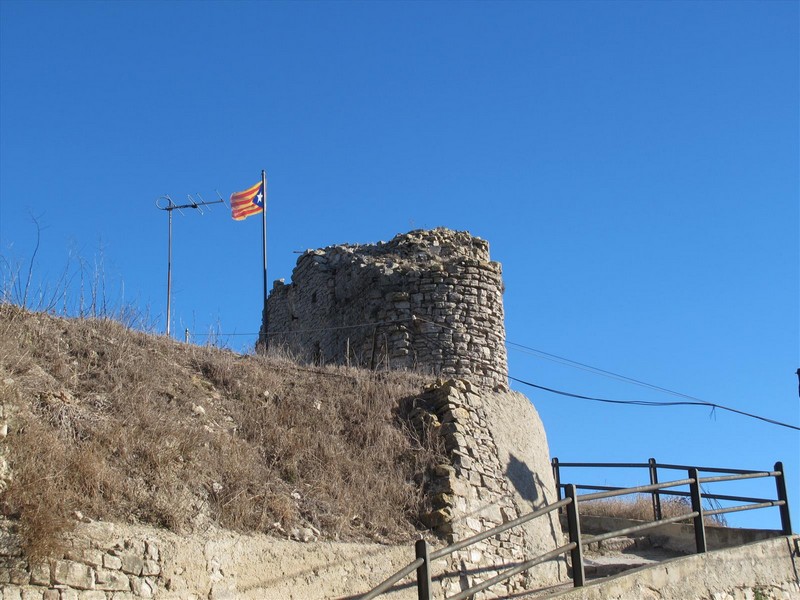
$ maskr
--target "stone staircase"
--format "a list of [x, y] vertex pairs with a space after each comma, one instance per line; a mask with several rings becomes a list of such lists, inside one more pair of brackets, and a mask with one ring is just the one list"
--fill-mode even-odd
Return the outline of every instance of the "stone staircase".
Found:
[[648, 566], [672, 558], [681, 556], [685, 554], [664, 548], [647, 536], [639, 537], [620, 537], [589, 544], [584, 552], [584, 569], [586, 580], [592, 580], [615, 575], [627, 570]]
[[[584, 572], [587, 587], [575, 589], [571, 582], [530, 591], [510, 597], [506, 600], [542, 600], [559, 598], [581, 600], [613, 598], [684, 599], [676, 590], [682, 586], [674, 581], [684, 579], [684, 593], [693, 593], [702, 586], [696, 579], [701, 572], [700, 579], [714, 579], [724, 571], [724, 577], [734, 579], [735, 573], [728, 570], [727, 565], [761, 564], [768, 573], [775, 572], [775, 580], [762, 573], [740, 573], [742, 580], [734, 594], [721, 594], [720, 598], [736, 600], [755, 597], [800, 599], [800, 581], [797, 577], [796, 565], [800, 565], [800, 539], [796, 536], [780, 536], [780, 532], [744, 530], [724, 530], [712, 532], [712, 539], [717, 538], [708, 555], [696, 555], [686, 542], [686, 530], [677, 534], [675, 530], [665, 534], [657, 530], [638, 536], [622, 536], [588, 544], [584, 549]], [[601, 518], [596, 521], [588, 519], [582, 523], [582, 534], [587, 537], [610, 531]], [[746, 589], [759, 590], [759, 595], [747, 595]], [[571, 576], [570, 558], [567, 554], [567, 565]], [[566, 522], [562, 518], [562, 526], [566, 531]], [[754, 582], [748, 581], [748, 577], [755, 578]], [[780, 570], [787, 570], [781, 577]]]
[[[587, 581], [608, 577], [632, 569], [649, 566], [673, 558], [683, 556], [689, 553], [675, 548], [669, 544], [665, 544], [663, 537], [654, 532], [633, 537], [623, 536], [590, 543], [584, 548], [584, 573]], [[609, 529], [598, 523], [587, 519], [582, 528], [584, 537], [605, 533]], [[566, 519], [562, 517], [562, 528], [566, 537], [567, 531]]]

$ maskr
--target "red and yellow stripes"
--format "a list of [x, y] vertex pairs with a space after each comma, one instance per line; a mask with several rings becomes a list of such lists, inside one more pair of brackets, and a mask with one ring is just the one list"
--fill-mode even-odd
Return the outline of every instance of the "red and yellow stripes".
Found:
[[263, 210], [265, 198], [265, 190], [262, 190], [262, 183], [259, 182], [246, 190], [234, 193], [230, 197], [230, 201], [232, 216], [233, 220], [242, 220], [252, 215], [260, 213]]

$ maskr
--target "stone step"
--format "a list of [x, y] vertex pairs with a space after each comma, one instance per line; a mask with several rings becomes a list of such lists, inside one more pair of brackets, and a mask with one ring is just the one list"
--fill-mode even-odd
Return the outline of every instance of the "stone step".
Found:
[[586, 554], [598, 553], [602, 554], [615, 553], [624, 553], [639, 550], [647, 550], [652, 548], [653, 544], [650, 538], [646, 536], [636, 537], [631, 537], [624, 536], [604, 540], [597, 542], [592, 542], [587, 545], [585, 549]]
[[612, 555], [584, 556], [584, 573], [587, 579], [596, 579], [611, 576], [632, 569], [651, 565], [660, 562], [656, 559], [632, 554], [628, 555], [623, 555], [616, 554]]

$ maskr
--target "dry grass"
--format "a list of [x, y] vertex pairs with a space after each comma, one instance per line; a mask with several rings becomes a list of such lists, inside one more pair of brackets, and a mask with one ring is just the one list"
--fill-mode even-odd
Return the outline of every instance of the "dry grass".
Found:
[[[638, 494], [633, 496], [609, 498], [581, 503], [581, 512], [588, 515], [620, 518], [645, 521], [654, 521], [654, 515], [651, 494]], [[662, 495], [660, 499], [662, 514], [664, 518], [675, 517], [692, 512], [691, 505], [687, 498]], [[726, 525], [723, 515], [713, 515], [704, 518], [707, 525]]]
[[410, 538], [419, 526], [418, 515], [427, 509], [422, 486], [431, 467], [442, 460], [442, 447], [436, 436], [415, 436], [401, 407], [424, 385], [419, 377], [397, 372], [380, 374], [345, 368], [310, 369], [282, 359], [240, 355], [208, 347], [191, 346], [129, 330], [112, 320], [66, 320], [0, 304], [0, 400], [13, 417], [5, 443], [14, 479], [0, 495], [0, 510], [18, 521], [28, 555], [45, 556], [74, 520], [75, 510], [92, 519], [146, 523], [186, 532], [214, 523], [231, 529], [287, 535], [294, 527], [316, 527], [323, 539], [397, 541]]

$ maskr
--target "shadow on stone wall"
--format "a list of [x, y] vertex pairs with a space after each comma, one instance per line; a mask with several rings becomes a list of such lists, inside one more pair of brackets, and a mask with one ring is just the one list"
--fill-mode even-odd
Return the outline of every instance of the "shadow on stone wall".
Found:
[[505, 471], [505, 475], [515, 488], [520, 496], [525, 500], [535, 505], [539, 499], [538, 487], [541, 487], [541, 481], [537, 481], [538, 478], [523, 461], [519, 460], [515, 455], [510, 454], [509, 461]]

